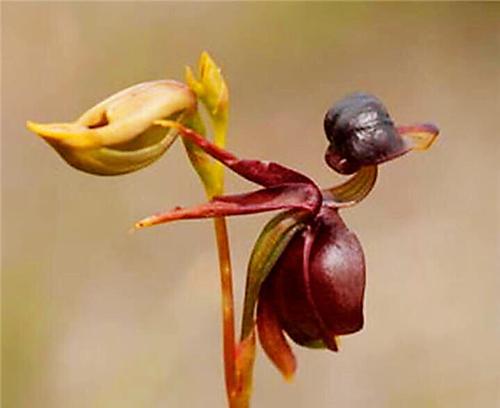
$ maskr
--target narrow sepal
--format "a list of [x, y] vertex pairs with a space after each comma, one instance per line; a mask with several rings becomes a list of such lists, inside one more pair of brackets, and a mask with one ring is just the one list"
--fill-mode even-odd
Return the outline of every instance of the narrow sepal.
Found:
[[259, 301], [257, 307], [257, 328], [260, 342], [263, 349], [268, 357], [282, 374], [287, 381], [291, 381], [295, 373], [297, 365], [295, 357], [279, 323], [278, 318], [275, 312], [268, 288], [264, 286], [259, 297]]
[[207, 108], [211, 116], [219, 117], [225, 115], [228, 108], [228, 101], [229, 97], [228, 88], [220, 68], [205, 50], [200, 57], [198, 65], [198, 78], [195, 77], [193, 71], [190, 67], [186, 67], [185, 79], [190, 88], [195, 92], [202, 102]]
[[[191, 163], [198, 175], [205, 189], [208, 199], [223, 193], [223, 174], [221, 164], [215, 161], [197, 145], [190, 140], [183, 137], [182, 140]], [[206, 134], [206, 130], [198, 111], [183, 120], [185, 124], [196, 131], [200, 136], [204, 136]]]
[[[185, 79], [189, 87], [196, 95], [206, 109], [208, 113], [212, 126], [213, 132], [213, 144], [221, 148], [225, 146], [229, 115], [229, 94], [227, 85], [224, 78], [221, 73], [221, 70], [207, 52], [203, 52], [200, 57], [198, 65], [198, 77], [197, 79], [190, 67], [186, 67]], [[202, 152], [197, 152], [195, 144], [187, 140], [183, 140], [192, 163], [200, 177], [204, 185], [208, 197], [211, 198], [216, 195], [222, 194], [224, 187], [224, 173], [222, 165], [217, 162], [193, 160], [196, 156], [200, 156]], [[201, 119], [199, 116], [195, 116], [194, 129], [200, 130]], [[201, 134], [205, 135], [204, 128]]]
[[148, 217], [136, 223], [136, 227], [140, 228], [185, 219], [195, 219], [239, 215], [251, 214], [282, 209], [297, 208], [312, 214], [316, 207], [316, 203], [315, 199], [311, 197], [315, 191], [313, 187], [307, 184], [297, 184], [291, 183], [263, 189], [248, 193], [215, 197], [210, 202], [199, 205], [195, 207], [187, 208], [178, 207], [170, 211]]
[[377, 166], [374, 165], [370, 166], [365, 166], [343, 183], [328, 189], [322, 190], [323, 194], [324, 202], [326, 205], [338, 208], [348, 207], [356, 204], [363, 200], [371, 191], [375, 184], [377, 177]]
[[252, 331], [247, 337], [237, 344], [236, 353], [236, 369], [237, 387], [236, 391], [237, 395], [235, 399], [243, 401], [248, 401], [252, 392], [252, 376], [255, 359], [256, 338], [255, 331]]
[[246, 338], [253, 328], [255, 307], [261, 286], [264, 281], [296, 232], [304, 228], [305, 222], [311, 215], [306, 211], [294, 209], [279, 214], [270, 220], [266, 225], [260, 234], [253, 248], [247, 271], [247, 277], [242, 322], [241, 339]]
[[190, 129], [177, 122], [169, 120], [159, 120], [155, 123], [170, 128], [176, 128], [184, 138], [188, 139], [198, 146], [211, 156], [239, 175], [257, 184], [267, 187], [285, 183], [305, 183], [316, 185], [310, 178], [296, 171], [276, 163], [258, 160], [246, 160], [240, 159], [233, 154], [214, 144], [192, 129]]

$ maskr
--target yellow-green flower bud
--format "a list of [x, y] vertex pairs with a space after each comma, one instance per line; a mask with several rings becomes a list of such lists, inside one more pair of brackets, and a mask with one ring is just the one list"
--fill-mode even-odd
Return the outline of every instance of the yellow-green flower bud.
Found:
[[68, 164], [82, 171], [99, 175], [115, 175], [129, 173], [148, 165], [160, 157], [177, 137], [176, 130], [167, 130], [153, 123], [157, 120], [176, 117], [185, 112], [191, 113], [196, 107], [196, 95], [185, 85], [176, 81], [164, 80], [156, 80], [135, 85], [119, 92], [99, 103], [80, 116], [76, 121], [68, 123], [39, 124], [31, 122], [26, 123], [28, 128], [42, 137], [59, 153]]
[[186, 82], [196, 93], [202, 102], [204, 103], [212, 117], [227, 117], [228, 101], [228, 90], [220, 69], [207, 52], [203, 52], [200, 57], [198, 68], [199, 79], [196, 79], [190, 67], [186, 67]]
[[[185, 80], [188, 85], [196, 95], [208, 112], [213, 128], [213, 142], [219, 147], [224, 147], [228, 125], [229, 96], [228, 88], [220, 69], [207, 52], [204, 52], [200, 55], [196, 77], [191, 67], [186, 67]], [[203, 183], [209, 197], [223, 194], [223, 169], [220, 163], [213, 162], [193, 144], [183, 139], [189, 156], [192, 163]], [[205, 136], [205, 129], [198, 117], [194, 116], [188, 125]]]

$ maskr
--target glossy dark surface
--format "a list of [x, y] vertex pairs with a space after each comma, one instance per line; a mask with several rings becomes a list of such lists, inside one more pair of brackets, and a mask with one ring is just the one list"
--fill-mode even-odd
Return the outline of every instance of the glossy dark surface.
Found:
[[380, 100], [374, 96], [366, 93], [355, 93], [344, 98], [327, 111], [324, 121], [324, 129], [330, 144], [325, 159], [330, 167], [342, 174], [352, 174], [363, 165], [379, 164], [406, 152], [405, 143], [398, 133], [387, 110]]
[[274, 304], [282, 327], [295, 342], [304, 345], [320, 340], [331, 349], [336, 349], [334, 336], [352, 333], [361, 329], [363, 325], [363, 303], [365, 283], [365, 264], [361, 246], [357, 238], [346, 226], [335, 209], [323, 207], [315, 220], [313, 226], [314, 236], [309, 259], [304, 259], [305, 254], [304, 247], [305, 243], [304, 234], [297, 234], [283, 253], [270, 275], [268, 283], [272, 289]]
[[365, 284], [365, 263], [362, 247], [356, 236], [348, 229], [338, 213], [339, 209], [351, 206], [362, 200], [373, 188], [377, 174], [376, 165], [401, 155], [415, 148], [427, 148], [437, 135], [437, 128], [430, 125], [418, 125], [396, 128], [382, 103], [374, 96], [357, 93], [343, 99], [328, 112], [325, 119], [325, 129], [330, 143], [326, 155], [327, 163], [342, 174], [357, 173], [345, 182], [330, 189], [321, 190], [315, 182], [303, 174], [275, 162], [241, 159], [228, 151], [215, 145], [193, 130], [174, 123], [182, 136], [240, 176], [265, 188], [242, 194], [217, 196], [207, 203], [188, 208], [177, 207], [170, 211], [150, 217], [138, 223], [138, 228], [175, 220], [249, 214], [280, 209], [289, 210], [276, 216], [263, 230], [252, 253], [245, 294], [242, 342], [253, 328], [257, 298], [257, 325], [262, 347], [268, 356], [286, 377], [293, 373], [295, 360], [283, 332], [300, 345], [311, 347], [325, 347], [334, 351], [338, 351], [337, 336], [358, 332], [364, 325], [363, 307]]

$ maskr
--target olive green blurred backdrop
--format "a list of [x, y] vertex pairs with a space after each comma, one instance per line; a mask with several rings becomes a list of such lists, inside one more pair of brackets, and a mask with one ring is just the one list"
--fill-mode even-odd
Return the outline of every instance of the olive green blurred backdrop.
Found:
[[[48, 121], [72, 120], [102, 98], [134, 83], [157, 78], [182, 79], [184, 64], [195, 64], [201, 50], [208, 50], [223, 68], [230, 87], [231, 122], [228, 148], [243, 156], [272, 159], [299, 169], [326, 186], [341, 180], [322, 163], [326, 142], [322, 129], [323, 115], [332, 102], [349, 92], [366, 89], [382, 98], [398, 122], [433, 121], [443, 130], [439, 141], [427, 154], [414, 154], [383, 166], [377, 188], [365, 202], [343, 214], [364, 245], [367, 262], [366, 326], [361, 333], [344, 338], [340, 354], [295, 348], [300, 366], [294, 383], [286, 384], [259, 350], [255, 384], [254, 407], [348, 407], [494, 407], [499, 401], [499, 272], [498, 141], [500, 37], [500, 5], [496, 4], [113, 3], [2, 3], [2, 142], [3, 404], [5, 408], [223, 407], [225, 403], [222, 377], [218, 274], [210, 221], [185, 222], [128, 234], [132, 222], [157, 210], [197, 203], [205, 198], [180, 146], [176, 144], [160, 161], [143, 171], [119, 178], [98, 178], [72, 170], [42, 141], [24, 129], [25, 120]], [[239, 311], [248, 253], [268, 214], [229, 220]], [[253, 187], [228, 173], [227, 190], [237, 192]]]

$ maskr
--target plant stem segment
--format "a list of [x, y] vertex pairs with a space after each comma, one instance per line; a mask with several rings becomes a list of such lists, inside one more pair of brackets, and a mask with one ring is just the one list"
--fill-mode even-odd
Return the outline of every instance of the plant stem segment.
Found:
[[[248, 408], [250, 399], [251, 369], [254, 358], [255, 342], [254, 336], [246, 342], [238, 344], [235, 338], [234, 300], [229, 243], [226, 222], [223, 217], [215, 217], [214, 224], [218, 254], [222, 302], [223, 350], [225, 382], [229, 408]], [[220, 69], [205, 51], [200, 57], [199, 66], [199, 80], [195, 77], [190, 67], [186, 71], [186, 82], [206, 109], [210, 117], [213, 131], [213, 142], [217, 148], [224, 148], [228, 124], [228, 90]], [[224, 191], [224, 169], [221, 163], [214, 161], [196, 145], [183, 138], [190, 159], [204, 186], [208, 199], [223, 195]], [[183, 123], [201, 133], [203, 140], [206, 135], [205, 127], [199, 113], [195, 113]]]
[[[222, 299], [223, 347], [223, 353], [226, 391], [229, 408], [248, 408], [251, 395], [252, 369], [255, 352], [255, 339], [252, 338], [250, 344], [245, 344], [243, 352], [245, 355], [241, 357], [242, 351], [238, 353], [235, 335], [234, 302], [232, 279], [232, 271], [230, 257], [230, 253], [226, 222], [223, 217], [213, 219], [217, 245], [220, 274], [220, 279]], [[238, 370], [237, 358], [238, 354], [243, 361], [242, 365]]]
[[222, 299], [223, 345], [223, 351], [226, 389], [229, 405], [232, 408], [240, 408], [233, 404], [234, 397], [237, 386], [235, 361], [236, 351], [235, 334], [234, 311], [234, 302], [231, 267], [230, 254], [226, 222], [224, 218], [214, 218], [214, 224], [218, 253], [219, 266], [220, 270], [220, 279]]
[[[222, 302], [223, 344], [223, 351], [226, 391], [229, 408], [248, 408], [251, 395], [252, 372], [246, 369], [244, 373], [240, 373], [237, 364], [237, 346], [235, 334], [234, 301], [232, 277], [232, 272], [229, 243], [226, 220], [222, 217], [214, 218], [214, 224], [218, 253]], [[212, 121], [214, 129], [214, 141], [217, 146], [224, 147], [227, 130], [227, 111], [219, 118]], [[224, 171], [221, 163], [215, 162], [215, 177], [220, 181], [220, 190], [217, 195], [222, 194], [224, 188], [223, 175]], [[254, 346], [251, 350], [251, 354], [248, 358], [253, 362], [255, 354]]]

